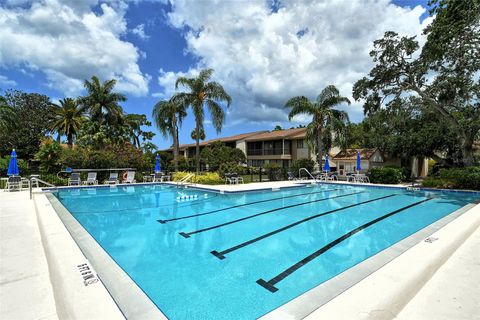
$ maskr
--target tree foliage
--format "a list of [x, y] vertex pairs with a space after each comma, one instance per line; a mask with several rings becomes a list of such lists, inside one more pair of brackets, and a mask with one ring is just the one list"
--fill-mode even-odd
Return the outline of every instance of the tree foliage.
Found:
[[245, 163], [246, 157], [243, 151], [237, 148], [233, 148], [225, 146], [222, 142], [215, 142], [202, 149], [201, 156], [202, 162], [209, 165], [209, 169], [214, 171], [219, 169], [222, 164], [227, 163], [236, 164], [236, 165]]
[[160, 101], [154, 105], [152, 114], [156, 126], [164, 137], [171, 137], [173, 141], [173, 159], [175, 171], [178, 171], [178, 163], [179, 141], [179, 129], [186, 115], [186, 105], [177, 99], [171, 99], [169, 100]]
[[39, 149], [41, 141], [50, 130], [51, 124], [51, 114], [52, 106], [49, 98], [44, 95], [33, 93], [28, 93], [16, 90], [11, 90], [6, 92], [5, 99], [10, 109], [9, 113], [13, 110], [16, 121], [15, 127], [10, 130], [0, 130], [0, 155], [9, 155], [11, 151], [15, 147], [19, 158], [27, 159], [31, 159]]
[[318, 167], [322, 169], [322, 161], [323, 153], [328, 151], [334, 144], [340, 144], [341, 139], [344, 139], [346, 125], [349, 123], [348, 113], [333, 108], [338, 105], [344, 103], [350, 104], [348, 98], [341, 96], [337, 88], [331, 84], [323, 89], [315, 101], [310, 101], [306, 96], [298, 96], [290, 99], [286, 102], [285, 107], [290, 108], [289, 119], [290, 120], [297, 115], [303, 114], [312, 116], [312, 121], [307, 127], [306, 139], [310, 146], [314, 148]]
[[51, 130], [58, 132], [61, 135], [65, 135], [67, 138], [67, 144], [72, 147], [74, 138], [77, 134], [80, 129], [82, 124], [85, 119], [83, 114], [83, 110], [79, 107], [77, 101], [71, 98], [66, 98], [61, 100], [59, 105], [54, 104], [52, 109], [53, 115], [53, 119], [51, 127]]
[[480, 128], [480, 80], [478, 76], [480, 68], [480, 1], [435, 0], [430, 2], [433, 7], [431, 13], [436, 15], [435, 20], [423, 31], [427, 36], [427, 41], [421, 50], [414, 37], [401, 37], [394, 32], [386, 32], [383, 38], [374, 42], [374, 48], [370, 54], [376, 64], [369, 74], [354, 85], [353, 93], [354, 99], [364, 99], [364, 110], [367, 115], [373, 114], [384, 108], [391, 108], [406, 96], [416, 97], [421, 111], [434, 112], [441, 116], [442, 121], [448, 123], [454, 131], [462, 154], [460, 163], [470, 166], [473, 162], [473, 142], [478, 136]]
[[198, 76], [194, 78], [179, 77], [176, 81], [175, 85], [176, 89], [181, 86], [187, 89], [187, 92], [181, 92], [176, 94], [173, 99], [178, 100], [183, 105], [187, 105], [191, 107], [195, 118], [196, 142], [196, 168], [198, 173], [200, 169], [200, 149], [199, 145], [200, 137], [200, 129], [203, 128], [205, 110], [205, 106], [208, 108], [213, 126], [220, 133], [225, 119], [225, 113], [219, 102], [223, 101], [227, 103], [227, 109], [231, 103], [231, 98], [219, 83], [214, 81], [210, 81], [214, 71], [213, 69], [205, 69], [200, 72]]

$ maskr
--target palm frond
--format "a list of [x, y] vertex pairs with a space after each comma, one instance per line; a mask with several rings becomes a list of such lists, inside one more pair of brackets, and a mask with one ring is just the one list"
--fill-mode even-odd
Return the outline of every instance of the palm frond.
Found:
[[225, 119], [225, 114], [222, 108], [216, 101], [210, 99], [206, 101], [211, 117], [212, 123], [218, 134], [221, 131], [223, 123]]

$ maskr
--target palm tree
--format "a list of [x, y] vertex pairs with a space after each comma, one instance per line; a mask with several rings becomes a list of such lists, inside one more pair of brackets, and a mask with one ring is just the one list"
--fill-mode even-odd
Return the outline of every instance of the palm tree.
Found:
[[17, 121], [15, 112], [13, 108], [9, 106], [6, 100], [3, 96], [0, 96], [0, 131], [3, 131], [8, 132], [15, 127]]
[[63, 135], [67, 136], [67, 144], [71, 149], [73, 145], [73, 139], [74, 137], [80, 129], [84, 118], [84, 113], [82, 108], [80, 108], [77, 101], [71, 98], [67, 98], [60, 101], [60, 105], [54, 105], [53, 112], [53, 120], [52, 124], [51, 129], [59, 133], [59, 135]]
[[301, 114], [309, 115], [313, 117], [312, 122], [307, 127], [307, 133], [306, 138], [310, 145], [315, 147], [316, 152], [316, 160], [320, 170], [322, 167], [322, 153], [326, 150], [325, 146], [330, 147], [332, 136], [335, 136], [337, 142], [339, 141], [349, 120], [348, 113], [332, 108], [344, 102], [350, 104], [349, 99], [340, 95], [338, 90], [334, 85], [329, 85], [323, 89], [315, 101], [311, 101], [304, 96], [299, 96], [289, 99], [284, 107], [290, 108], [289, 121], [295, 116]]
[[175, 86], [177, 90], [179, 86], [186, 87], [190, 92], [183, 92], [175, 94], [175, 99], [182, 101], [182, 104], [191, 106], [194, 114], [196, 126], [195, 125], [196, 137], [196, 168], [197, 174], [200, 170], [200, 150], [199, 143], [201, 134], [200, 133], [201, 128], [203, 128], [204, 114], [204, 106], [207, 106], [211, 116], [212, 123], [218, 133], [220, 132], [225, 118], [225, 114], [222, 108], [218, 103], [218, 101], [227, 101], [227, 109], [231, 103], [231, 98], [220, 84], [214, 81], [209, 81], [214, 71], [213, 69], [203, 69], [196, 78], [179, 77], [176, 81]]
[[127, 100], [123, 94], [113, 92], [113, 89], [116, 83], [116, 79], [107, 80], [102, 84], [96, 76], [92, 76], [91, 81], [85, 80], [84, 85], [87, 91], [87, 95], [83, 97], [79, 98], [79, 100], [83, 107], [90, 115], [91, 120], [100, 124], [119, 124], [122, 120], [123, 110], [119, 103]]
[[179, 142], [178, 135], [179, 127], [186, 116], [185, 105], [181, 104], [180, 101], [173, 99], [168, 100], [160, 101], [156, 103], [153, 109], [152, 116], [157, 127], [164, 137], [172, 136], [173, 141], [173, 145], [174, 165], [175, 171], [178, 171], [178, 158]]

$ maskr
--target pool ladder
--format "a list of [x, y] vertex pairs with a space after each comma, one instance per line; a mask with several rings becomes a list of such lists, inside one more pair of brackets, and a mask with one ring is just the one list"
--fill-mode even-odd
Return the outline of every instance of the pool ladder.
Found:
[[316, 184], [317, 180], [306, 168], [300, 168], [299, 171], [299, 179], [301, 176], [301, 172], [304, 171], [315, 181]]
[[193, 183], [187, 184], [187, 181], [191, 180], [194, 176], [194, 174], [188, 174], [188, 175], [181, 179], [182, 180], [177, 181], [177, 188], [181, 186], [186, 186], [191, 184]]

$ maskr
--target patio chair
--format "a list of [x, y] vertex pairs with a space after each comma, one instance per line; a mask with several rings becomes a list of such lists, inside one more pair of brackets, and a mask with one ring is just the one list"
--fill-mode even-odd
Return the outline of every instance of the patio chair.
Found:
[[86, 185], [97, 185], [98, 183], [97, 176], [97, 172], [89, 172], [87, 178], [88, 179], [83, 182]]
[[68, 180], [68, 185], [71, 186], [77, 186], [81, 185], [81, 182], [80, 173], [72, 173], [69, 179]]
[[236, 173], [232, 173], [231, 175], [231, 179], [233, 179], [235, 184], [237, 184], [241, 182], [242, 183], [244, 183], [243, 177], [240, 176]]
[[104, 181], [104, 184], [118, 184], [118, 172], [111, 172], [108, 179]]
[[288, 179], [289, 181], [298, 180], [292, 172], [287, 172]]
[[127, 171], [127, 175], [126, 176], [122, 182], [125, 183], [133, 183], [137, 182], [135, 180], [135, 171]]
[[163, 177], [165, 177], [165, 174], [162, 172], [155, 172], [155, 175], [153, 177], [153, 182], [163, 182]]
[[225, 173], [225, 183], [228, 184], [236, 184], [236, 179], [234, 178], [232, 173]]
[[10, 176], [7, 181], [7, 183], [6, 187], [8, 191], [16, 190], [20, 190], [21, 189], [22, 179], [20, 176]]

